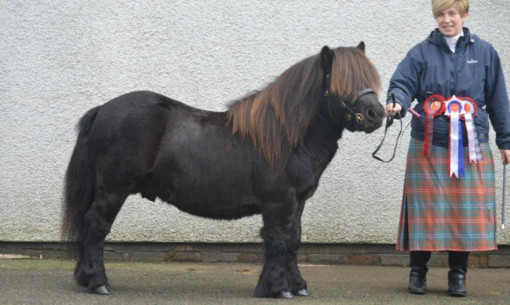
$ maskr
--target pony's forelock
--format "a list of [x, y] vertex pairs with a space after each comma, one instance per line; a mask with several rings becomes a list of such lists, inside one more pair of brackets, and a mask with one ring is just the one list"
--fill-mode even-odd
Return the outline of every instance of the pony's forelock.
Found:
[[367, 88], [371, 88], [374, 92], [378, 93], [381, 86], [379, 75], [375, 67], [365, 55], [363, 51], [357, 48], [351, 47], [341, 47], [333, 50], [335, 59], [332, 65], [332, 72], [330, 89], [338, 95], [344, 98], [354, 100], [358, 92]]

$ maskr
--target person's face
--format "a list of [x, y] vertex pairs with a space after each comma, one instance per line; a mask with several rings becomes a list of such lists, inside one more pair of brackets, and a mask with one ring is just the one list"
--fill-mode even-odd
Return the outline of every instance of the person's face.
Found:
[[468, 13], [465, 13], [462, 17], [456, 8], [453, 6], [449, 8], [440, 12], [436, 19], [438, 26], [439, 30], [444, 36], [449, 37], [453, 37], [458, 35], [462, 32], [463, 22], [467, 19]]

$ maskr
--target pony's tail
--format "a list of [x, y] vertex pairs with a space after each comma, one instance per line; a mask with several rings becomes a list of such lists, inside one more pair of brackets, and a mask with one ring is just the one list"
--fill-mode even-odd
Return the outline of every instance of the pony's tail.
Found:
[[90, 131], [98, 111], [99, 107], [95, 107], [87, 112], [80, 120], [77, 127], [78, 131], [78, 138], [68, 166], [65, 178], [64, 200], [62, 208], [62, 231], [61, 240], [65, 251], [77, 258], [77, 254], [81, 253], [84, 236], [84, 215], [92, 204], [95, 194], [95, 174], [92, 167], [89, 150], [89, 143]]

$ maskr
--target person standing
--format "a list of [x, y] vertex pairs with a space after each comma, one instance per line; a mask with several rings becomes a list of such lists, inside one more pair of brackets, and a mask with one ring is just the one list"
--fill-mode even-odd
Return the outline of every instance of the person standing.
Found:
[[[410, 271], [408, 291], [415, 294], [424, 294], [426, 290], [427, 263], [431, 256], [431, 252], [446, 250], [450, 269], [448, 273], [448, 291], [451, 296], [466, 296], [466, 277], [469, 253], [473, 251], [487, 251], [496, 250], [496, 213], [494, 160], [488, 143], [489, 119], [496, 133], [496, 141], [503, 163], [510, 163], [510, 121], [508, 96], [499, 56], [491, 45], [472, 33], [464, 25], [469, 13], [469, 0], [432, 0], [432, 11], [438, 26], [426, 39], [413, 47], [399, 64], [390, 81], [386, 111], [390, 115], [404, 117], [415, 99], [419, 103], [415, 106], [411, 126], [411, 137], [406, 164], [405, 180], [397, 244], [397, 250], [410, 252]], [[473, 116], [471, 125], [457, 117], [463, 139], [469, 138], [476, 146], [476, 151], [470, 151], [467, 141], [460, 145], [460, 154], [451, 154], [453, 139], [457, 140], [456, 134], [449, 131], [454, 124], [454, 117], [452, 113], [456, 113], [463, 104], [452, 105], [445, 109], [445, 101], [458, 99], [462, 100], [475, 102], [464, 107]], [[452, 173], [452, 159], [460, 159], [458, 171]]]

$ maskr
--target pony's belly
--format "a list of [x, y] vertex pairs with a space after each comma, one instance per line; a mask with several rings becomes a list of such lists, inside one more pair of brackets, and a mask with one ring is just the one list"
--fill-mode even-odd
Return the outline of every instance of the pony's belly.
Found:
[[254, 186], [249, 174], [245, 172], [241, 173], [235, 170], [228, 171], [231, 167], [225, 166], [221, 168], [214, 166], [201, 166], [195, 162], [195, 166], [186, 168], [182, 167], [175, 170], [159, 171], [154, 173], [140, 184], [139, 192], [146, 198], [150, 200], [156, 197], [175, 206], [181, 210], [197, 216], [219, 219], [235, 219], [260, 213], [260, 200], [253, 193]]
[[197, 201], [186, 201], [171, 199], [167, 201], [176, 207], [180, 210], [197, 216], [215, 219], [227, 219], [225, 220], [237, 219], [261, 213], [260, 205], [256, 200], [243, 200], [236, 202], [228, 201], [230, 202], [214, 202], [209, 200]]

